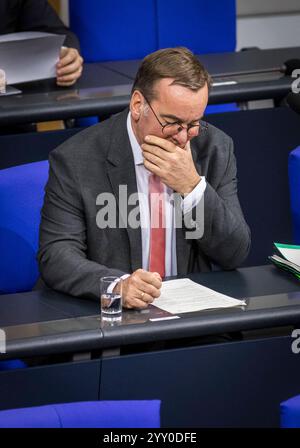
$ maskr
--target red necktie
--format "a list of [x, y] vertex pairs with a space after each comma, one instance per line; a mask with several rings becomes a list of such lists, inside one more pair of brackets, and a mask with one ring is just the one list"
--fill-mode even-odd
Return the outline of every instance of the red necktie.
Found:
[[151, 174], [149, 177], [149, 196], [150, 218], [151, 225], [150, 236], [149, 270], [152, 272], [158, 272], [163, 278], [165, 275], [165, 242], [166, 238], [165, 231], [165, 217], [164, 192], [164, 188], [163, 184], [158, 176]]

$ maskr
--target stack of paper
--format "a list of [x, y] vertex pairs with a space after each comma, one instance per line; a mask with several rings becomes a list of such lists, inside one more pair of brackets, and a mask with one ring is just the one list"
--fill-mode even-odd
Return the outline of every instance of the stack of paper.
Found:
[[56, 76], [56, 64], [59, 58], [59, 52], [65, 38], [65, 35], [60, 35], [38, 32], [20, 32], [7, 34], [0, 36], [0, 69], [4, 70], [7, 84], [21, 83], [51, 78]]
[[161, 296], [151, 304], [173, 314], [177, 314], [212, 309], [224, 308], [247, 305], [244, 300], [238, 300], [210, 289], [194, 282], [189, 279], [177, 279], [163, 282], [161, 290]]
[[300, 280], [300, 246], [296, 245], [290, 245], [278, 243], [274, 243], [274, 245], [280, 255], [275, 254], [269, 257], [272, 262], [279, 267], [289, 271], [295, 275]]

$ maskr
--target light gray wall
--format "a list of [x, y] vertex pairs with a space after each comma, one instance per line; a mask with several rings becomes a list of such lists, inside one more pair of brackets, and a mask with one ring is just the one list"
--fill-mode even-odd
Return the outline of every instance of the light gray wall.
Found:
[[256, 46], [263, 49], [300, 46], [300, 0], [237, 0], [237, 50], [246, 47], [251, 47]]
[[249, 16], [267, 14], [287, 14], [300, 12], [300, 0], [241, 0], [237, 0], [237, 14], [239, 17], [244, 16]]

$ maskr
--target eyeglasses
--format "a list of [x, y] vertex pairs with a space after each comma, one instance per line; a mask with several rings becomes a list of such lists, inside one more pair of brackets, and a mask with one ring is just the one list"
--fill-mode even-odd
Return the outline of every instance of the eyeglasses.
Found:
[[149, 106], [162, 129], [162, 133], [167, 137], [169, 137], [181, 132], [185, 129], [187, 132], [188, 136], [194, 136], [198, 135], [204, 131], [208, 130], [208, 123], [202, 121], [196, 124], [189, 124], [186, 126], [179, 122], [169, 123], [163, 124], [158, 117], [150, 103], [143, 93], [144, 97]]

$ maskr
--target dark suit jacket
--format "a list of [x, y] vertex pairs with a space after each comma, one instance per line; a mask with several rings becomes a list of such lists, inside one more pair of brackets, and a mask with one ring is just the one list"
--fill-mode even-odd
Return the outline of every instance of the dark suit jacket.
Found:
[[0, 0], [0, 34], [4, 34], [25, 31], [38, 31], [59, 34], [66, 34], [66, 39], [64, 44], [69, 47], [80, 49], [79, 42], [76, 36], [66, 27], [46, 0]]
[[[126, 126], [127, 110], [76, 135], [50, 153], [50, 170], [43, 209], [40, 230], [40, 245], [38, 255], [41, 276], [48, 286], [75, 296], [93, 298], [99, 298], [99, 280], [102, 275], [122, 275], [142, 267], [141, 229], [111, 228], [99, 229], [96, 224], [96, 217], [99, 207], [96, 203], [96, 198], [100, 193], [109, 192], [118, 198], [119, 185], [127, 185], [128, 195], [137, 191], [134, 162]], [[250, 232], [242, 214], [237, 195], [236, 168], [232, 140], [224, 133], [210, 124], [208, 130], [193, 140], [191, 145], [196, 166], [200, 175], [206, 176], [207, 186], [204, 195], [204, 236], [197, 240], [185, 239], [186, 231], [184, 227], [176, 230], [177, 262], [179, 275], [197, 271], [207, 271], [211, 269], [211, 261], [226, 269], [232, 269], [239, 265], [247, 255], [250, 243]], [[191, 222], [195, 217], [195, 210], [191, 211]]]

